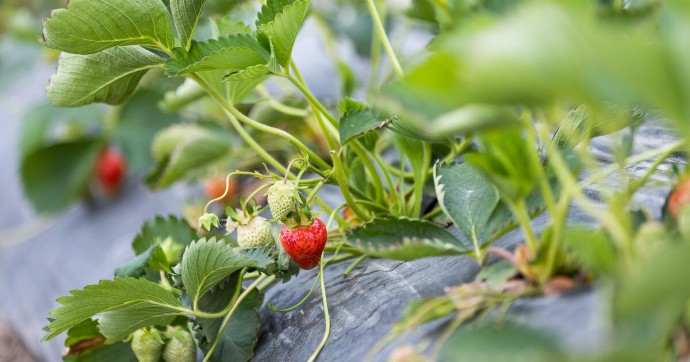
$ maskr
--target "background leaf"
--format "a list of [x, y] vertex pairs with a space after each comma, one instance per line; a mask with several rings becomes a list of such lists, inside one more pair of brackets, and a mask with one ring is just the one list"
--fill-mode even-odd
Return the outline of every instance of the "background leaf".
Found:
[[[259, 309], [263, 301], [263, 295], [254, 289], [239, 305], [233, 315], [230, 323], [221, 336], [221, 338], [210, 360], [215, 362], [230, 361], [244, 362], [250, 360], [254, 354], [254, 349], [258, 340], [258, 335], [260, 324], [260, 320]], [[208, 329], [210, 339], [207, 339], [207, 343], [200, 344], [201, 349], [206, 352], [209, 348], [208, 341], [213, 341], [217, 332], [217, 327], [212, 335]]]
[[195, 29], [198, 23], [200, 16], [205, 4], [206, 0], [170, 0], [170, 6], [173, 20], [179, 37], [185, 49], [188, 49]]
[[136, 255], [146, 252], [149, 248], [170, 237], [174, 242], [183, 246], [189, 245], [196, 237], [196, 233], [184, 219], [170, 215], [167, 217], [157, 216], [153, 219], [148, 221], [144, 224], [132, 243], [132, 247]]
[[64, 53], [60, 57], [56, 74], [51, 77], [50, 83], [47, 89], [48, 95], [54, 105], [62, 107], [74, 107], [96, 102], [101, 102], [114, 105], [124, 103], [133, 93], [141, 79], [147, 71], [162, 64], [164, 59], [138, 46], [126, 46], [107, 49], [93, 54], [83, 55]]
[[191, 171], [202, 167], [227, 155], [230, 150], [230, 144], [225, 138], [200, 126], [194, 125], [176, 125], [159, 132], [152, 143], [152, 152], [154, 159], [158, 162], [157, 169], [147, 177], [147, 183], [154, 188], [164, 188], [187, 175]]
[[180, 115], [176, 113], [165, 113], [156, 105], [161, 96], [160, 92], [144, 89], [135, 93], [133, 97], [118, 110], [118, 119], [113, 131], [113, 141], [127, 159], [128, 167], [132, 172], [147, 172], [156, 166], [151, 154], [151, 144], [156, 134], [162, 130], [175, 124], [180, 121]]
[[450, 232], [432, 223], [420, 220], [388, 218], [386, 219], [378, 219], [354, 229], [348, 234], [347, 239], [363, 252], [373, 256], [398, 260], [407, 261], [425, 257], [463, 254], [470, 251], [458, 241]]
[[156, 47], [163, 50], [172, 48], [174, 44], [174, 31], [169, 13], [162, 1], [158, 0], [137, 1], [121, 0], [70, 0], [67, 9], [56, 9], [51, 13], [51, 17], [45, 20], [42, 37], [46, 46], [65, 52], [76, 54], [92, 54], [115, 46], [134, 45], [140, 45]]
[[99, 320], [101, 333], [110, 341], [119, 341], [124, 339], [132, 332], [144, 326], [157, 325], [165, 325], [171, 322], [176, 315], [182, 314], [179, 310], [182, 306], [178, 299], [171, 293], [158, 284], [143, 279], [127, 278], [116, 278], [114, 281], [102, 280], [99, 284], [89, 285], [80, 290], [73, 290], [69, 296], [63, 296], [57, 299], [61, 306], [54, 308], [50, 313], [55, 319], [47, 327], [47, 334], [42, 340], [50, 340], [64, 331], [98, 314], [102, 315]]
[[484, 176], [470, 165], [453, 163], [438, 163], [434, 168], [434, 178], [438, 200], [444, 211], [469, 241], [475, 240], [478, 244], [486, 224], [499, 201], [499, 193]]
[[20, 170], [25, 194], [37, 212], [51, 213], [59, 211], [81, 196], [86, 189], [90, 180], [96, 159], [103, 146], [102, 140], [81, 140], [50, 145], [31, 152], [23, 159]]
[[443, 347], [441, 361], [448, 361], [501, 362], [516, 361], [534, 362], [541, 361], [554, 361], [563, 360], [563, 353], [554, 336], [544, 332], [516, 325], [506, 324], [502, 325], [478, 326], [470, 326], [456, 330], [446, 342]]
[[104, 107], [97, 105], [92, 105], [81, 107], [77, 109], [69, 108], [58, 108], [47, 102], [32, 106], [24, 115], [21, 122], [20, 147], [20, 152], [21, 158], [25, 157], [31, 152], [36, 150], [57, 139], [70, 138], [71, 128], [75, 126], [87, 134], [92, 128], [100, 126], [104, 117]]

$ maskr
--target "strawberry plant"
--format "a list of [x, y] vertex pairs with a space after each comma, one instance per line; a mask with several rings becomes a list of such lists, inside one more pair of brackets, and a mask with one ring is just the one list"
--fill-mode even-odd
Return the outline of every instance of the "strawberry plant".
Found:
[[[365, 89], [356, 87], [350, 66], [340, 57], [334, 40], [339, 31], [327, 10], [308, 0], [267, 0], [258, 10], [240, 1], [229, 9], [205, 0], [135, 1], [73, 0], [46, 18], [40, 41], [61, 54], [46, 93], [55, 107], [80, 107], [102, 102], [114, 107], [94, 108], [96, 117], [55, 120], [41, 115], [28, 118], [22, 146], [22, 174], [28, 197], [40, 211], [57, 212], [82, 195], [94, 170], [107, 194], [119, 189], [125, 169], [146, 173], [145, 184], [154, 191], [177, 183], [204, 180], [207, 205], [195, 207], [196, 217], [158, 217], [146, 223], [132, 243], [135, 258], [115, 270], [115, 276], [59, 298], [46, 329], [45, 341], [67, 332], [68, 358], [95, 359], [107, 353], [125, 359], [180, 361], [194, 360], [198, 347], [206, 360], [249, 360], [254, 354], [265, 290], [276, 280], [287, 282], [302, 269], [319, 268], [311, 291], [320, 285], [325, 327], [323, 339], [309, 359], [314, 361], [328, 341], [331, 325], [323, 270], [329, 264], [356, 257], [345, 274], [369, 257], [405, 261], [446, 255], [472, 258], [483, 268], [474, 282], [448, 288], [445, 294], [412, 302], [395, 328], [370, 351], [372, 359], [390, 341], [425, 322], [446, 318], [451, 322], [425, 355], [450, 359], [463, 354], [489, 360], [513, 355], [509, 345], [492, 356], [492, 348], [458, 348], [500, 341], [517, 334], [527, 343], [545, 346], [535, 356], [561, 355], [562, 351], [539, 333], [512, 326], [489, 327], [481, 323], [495, 310], [525, 296], [555, 294], [599, 280], [611, 294], [612, 347], [591, 358], [685, 356], [681, 347], [668, 348], [671, 334], [687, 344], [687, 308], [690, 296], [680, 277], [687, 270], [686, 181], [682, 181], [668, 200], [666, 225], [655, 220], [657, 211], [635, 203], [635, 195], [652, 182], [652, 175], [669, 158], [687, 149], [686, 103], [687, 53], [682, 46], [690, 10], [682, 1], [583, 1], [577, 4], [557, 1], [412, 1], [412, 8], [402, 15], [383, 1], [367, 0], [361, 10], [372, 19], [368, 42], [371, 73]], [[336, 101], [312, 92], [292, 54], [301, 29], [311, 16], [339, 70], [342, 92]], [[434, 38], [420, 55], [401, 57], [386, 27], [412, 21], [424, 21]], [[642, 152], [633, 152], [635, 134], [644, 123], [666, 118], [679, 140]], [[590, 152], [593, 139], [600, 136], [621, 137], [611, 146], [614, 160], [606, 167]], [[508, 248], [493, 243], [514, 229], [525, 242]], [[586, 214], [595, 226], [572, 225], [567, 218], [574, 208]], [[654, 284], [654, 295], [668, 296], [662, 312], [642, 291]], [[337, 190], [341, 204], [330, 203], [323, 197], [326, 190]], [[628, 171], [642, 161], [650, 164], [640, 176]], [[548, 222], [537, 230], [531, 219], [548, 214]], [[407, 358], [422, 357], [409, 348], [394, 354]], [[107, 144], [115, 144], [128, 161], [121, 159]], [[64, 123], [60, 138], [50, 128]]]

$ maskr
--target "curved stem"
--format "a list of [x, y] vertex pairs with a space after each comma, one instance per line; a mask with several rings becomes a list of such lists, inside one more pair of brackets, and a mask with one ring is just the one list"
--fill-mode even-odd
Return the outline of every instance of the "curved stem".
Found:
[[234, 116], [228, 112], [226, 100], [216, 92], [202, 79], [193, 73], [190, 77], [196, 81], [219, 105], [227, 116], [231, 124], [247, 144], [261, 157], [272, 166], [282, 173], [284, 173], [285, 169], [280, 162], [279, 162], [269, 154], [253, 139]]
[[338, 154], [332, 151], [332, 158], [334, 165], [333, 171], [345, 199], [348, 204], [354, 213], [363, 221], [369, 220], [368, 213], [359, 206], [355, 201], [349, 189], [349, 185], [347, 183], [347, 178], [342, 163]]
[[343, 276], [343, 277], [347, 277], [352, 271], [358, 265], [370, 255], [366, 254], [363, 254], [356, 260], [344, 271]]
[[238, 173], [236, 172], [231, 172], [226, 176], [225, 189], [224, 193], [220, 196], [215, 198], [208, 201], [203, 210], [204, 214], [206, 214], [210, 205], [225, 198], [226, 197], [228, 192], [229, 192], [229, 188], [230, 178], [234, 175]]
[[242, 208], [246, 210], [246, 206], [248, 202], [254, 198], [259, 192], [273, 185], [271, 184], [273, 183], [268, 182], [270, 183], [266, 183], [256, 188], [245, 200], [245, 202], [243, 206], [242, 204]]
[[423, 142], [423, 155], [421, 175], [422, 180], [415, 180], [414, 193], [414, 200], [412, 213], [411, 217], [420, 217], [424, 191], [424, 186], [426, 182], [428, 175], [431, 170], [431, 152], [432, 154], [431, 146], [429, 142]]
[[330, 333], [330, 319], [327, 300], [325, 285], [323, 275], [324, 264], [323, 255], [322, 256], [322, 260], [320, 264], [319, 275], [321, 290], [322, 298], [322, 302], [324, 310], [325, 328], [324, 334], [322, 340], [317, 348], [307, 361], [311, 362], [315, 361], [327, 341], [328, 337]]
[[[239, 296], [228, 313], [225, 317], [219, 329], [216, 337], [214, 341], [206, 355], [203, 361], [205, 362], [209, 361], [212, 354], [219, 342], [223, 333], [227, 326], [232, 316], [239, 305], [267, 276], [263, 275], [258, 278], [243, 292]], [[241, 282], [238, 283], [241, 285]]]
[[306, 205], [308, 206], [313, 200], [317, 195], [319, 191], [325, 184], [325, 180], [323, 180], [317, 184], [312, 190], [308, 196], [306, 200]]
[[296, 138], [287, 132], [258, 122], [248, 117], [238, 110], [233, 106], [228, 106], [227, 109], [230, 113], [244, 123], [260, 131], [277, 136], [286, 140], [303, 152], [309, 155], [310, 160], [320, 167], [325, 170], [329, 170], [330, 166], [315, 153], [309, 149], [309, 148]]
[[369, 172], [371, 181], [375, 191], [377, 201], [384, 202], [385, 198], [385, 191], [381, 180], [377, 170], [369, 158], [364, 148], [360, 143], [354, 141], [349, 143], [353, 150], [357, 155], [364, 166]]
[[306, 117], [309, 115], [309, 111], [305, 109], [289, 106], [273, 98], [263, 85], [259, 84], [256, 88], [256, 91], [264, 98], [270, 107], [284, 114], [299, 117]]
[[[328, 119], [333, 127], [338, 127], [339, 121], [331, 115], [328, 111], [316, 98], [309, 90], [303, 82], [296, 78], [291, 75], [285, 75], [300, 91], [307, 99], [311, 105], [315, 108]], [[293, 67], [293, 71], [297, 69], [296, 67]]]
[[270, 309], [277, 312], [284, 313], [293, 310], [303, 304], [313, 292], [321, 276], [317, 275], [312, 286], [307, 294], [296, 304], [290, 307], [284, 308], [277, 308], [276, 306], [269, 302], [268, 305]]
[[374, 0], [367, 0], [367, 4], [369, 11], [371, 15], [378, 35], [380, 40], [390, 59], [394, 70], [399, 78], [404, 78], [404, 73], [387, 36], [381, 19], [375, 5]]

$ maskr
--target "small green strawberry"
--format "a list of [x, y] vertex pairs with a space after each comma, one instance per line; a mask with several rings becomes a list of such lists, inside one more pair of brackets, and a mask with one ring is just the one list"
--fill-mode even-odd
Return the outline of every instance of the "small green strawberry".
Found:
[[180, 327], [173, 327], [169, 326], [166, 335], [169, 340], [165, 346], [162, 356], [165, 362], [192, 362], [196, 361], [196, 347], [192, 334]]
[[259, 247], [267, 245], [273, 240], [271, 223], [266, 218], [259, 216], [247, 215], [244, 213], [238, 213], [242, 216], [228, 218], [226, 230], [229, 235], [231, 233], [237, 229], [237, 242], [240, 247]]
[[267, 198], [268, 204], [274, 219], [281, 221], [288, 217], [291, 212], [296, 211], [299, 205], [299, 191], [297, 186], [291, 181], [282, 180], [275, 183], [267, 190]]
[[200, 228], [204, 228], [205, 230], [210, 231], [214, 228], [219, 226], [220, 222], [219, 218], [216, 214], [212, 213], [205, 213], [199, 218], [199, 222], [198, 223], [200, 227]]
[[159, 362], [164, 342], [158, 329], [146, 327], [135, 331], [132, 336], [131, 347], [139, 362]]

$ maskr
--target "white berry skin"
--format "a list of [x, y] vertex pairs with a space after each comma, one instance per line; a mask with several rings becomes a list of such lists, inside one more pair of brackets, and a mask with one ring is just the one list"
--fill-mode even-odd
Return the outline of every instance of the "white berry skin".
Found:
[[271, 227], [271, 223], [261, 216], [256, 216], [245, 225], [239, 225], [237, 229], [237, 242], [240, 247], [260, 247], [266, 245], [272, 240]]
[[271, 213], [276, 220], [284, 220], [290, 212], [297, 209], [299, 198], [299, 194], [295, 185], [289, 182], [283, 181], [277, 181], [268, 191], [268, 195], [267, 200]]

